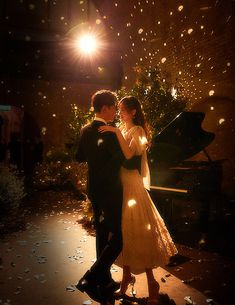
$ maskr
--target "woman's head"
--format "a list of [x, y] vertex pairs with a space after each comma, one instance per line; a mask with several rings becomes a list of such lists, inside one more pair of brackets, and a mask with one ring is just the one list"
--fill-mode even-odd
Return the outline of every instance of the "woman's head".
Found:
[[129, 96], [122, 98], [120, 102], [119, 103], [119, 108], [120, 116], [121, 120], [125, 123], [132, 122], [133, 124], [143, 126], [145, 123], [144, 115], [142, 110], [141, 105], [138, 100], [138, 99], [132, 96]]
[[123, 98], [122, 98], [118, 105], [119, 106], [119, 110], [121, 121], [124, 123], [132, 123], [135, 125], [142, 126], [145, 131], [146, 135], [149, 135], [149, 129], [147, 126], [141, 104], [140, 103], [136, 97], [132, 96], [127, 96]]

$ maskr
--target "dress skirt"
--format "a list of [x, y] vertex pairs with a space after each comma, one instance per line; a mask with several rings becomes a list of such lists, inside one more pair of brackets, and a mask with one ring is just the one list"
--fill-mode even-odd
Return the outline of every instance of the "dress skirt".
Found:
[[166, 265], [169, 261], [170, 257], [177, 254], [177, 250], [168, 230], [163, 220], [144, 186], [142, 178], [137, 170], [128, 170], [122, 167], [121, 170], [121, 179], [123, 186], [122, 228], [123, 240], [123, 249], [115, 263], [119, 266], [123, 267], [125, 265], [129, 266], [132, 273], [137, 274], [145, 272], [145, 268], [155, 268]]

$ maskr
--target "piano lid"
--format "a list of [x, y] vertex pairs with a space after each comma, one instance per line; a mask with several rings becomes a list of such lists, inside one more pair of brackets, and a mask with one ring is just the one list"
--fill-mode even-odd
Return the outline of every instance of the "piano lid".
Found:
[[205, 148], [214, 140], [215, 134], [204, 130], [201, 128], [201, 124], [204, 119], [205, 115], [203, 112], [182, 112], [174, 119], [155, 137], [153, 141], [152, 152], [153, 159], [156, 161], [162, 161], [172, 163], [180, 162], [193, 156]]

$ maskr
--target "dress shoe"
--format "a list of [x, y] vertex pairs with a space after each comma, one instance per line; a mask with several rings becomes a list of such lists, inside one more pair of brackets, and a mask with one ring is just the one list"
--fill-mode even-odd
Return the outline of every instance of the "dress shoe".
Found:
[[91, 298], [95, 301], [100, 302], [104, 302], [104, 304], [108, 301], [107, 305], [112, 304], [114, 298], [113, 295], [116, 289], [118, 289], [120, 285], [119, 283], [114, 281], [113, 279], [107, 284], [106, 285], [94, 279], [93, 274], [89, 271], [86, 272], [86, 273], [79, 281], [76, 285], [76, 288], [82, 292], [84, 292]]
[[90, 285], [96, 286], [97, 283], [96, 282], [94, 278], [93, 276], [92, 278], [92, 274], [89, 269], [78, 282], [76, 286], [76, 288], [82, 292], [83, 292], [88, 288], [86, 287], [92, 286]]
[[115, 305], [115, 299], [111, 299], [113, 300], [105, 301], [101, 302], [100, 305]]
[[121, 282], [117, 282], [112, 279], [111, 279], [109, 283], [106, 285], [107, 289], [113, 290], [114, 292], [118, 290], [119, 289], [120, 289]]
[[97, 280], [93, 273], [92, 273], [89, 269], [79, 281], [76, 286], [76, 288], [82, 292], [86, 292], [92, 299], [98, 302], [103, 302], [108, 304], [106, 305], [112, 304], [114, 299], [114, 295], [113, 297], [115, 291], [120, 288], [120, 282], [116, 282], [111, 278], [109, 282], [105, 284], [102, 282]]
[[84, 277], [80, 279], [76, 286], [76, 288], [82, 292], [86, 292], [87, 295], [95, 301], [99, 302], [104, 301], [104, 299], [101, 292], [100, 287], [98, 284], [91, 281], [89, 281], [85, 278]]

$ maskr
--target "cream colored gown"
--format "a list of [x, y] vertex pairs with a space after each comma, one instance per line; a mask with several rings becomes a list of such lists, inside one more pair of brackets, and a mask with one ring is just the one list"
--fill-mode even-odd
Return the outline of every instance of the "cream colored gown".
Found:
[[178, 252], [167, 229], [162, 218], [157, 210], [145, 188], [149, 189], [149, 172], [146, 153], [146, 146], [147, 142], [144, 130], [141, 126], [135, 126], [127, 131], [123, 128], [122, 133], [128, 143], [130, 148], [135, 151], [135, 155], [141, 155], [141, 174], [136, 170], [128, 170], [122, 167], [121, 170], [121, 178], [123, 186], [123, 199], [122, 222], [123, 244], [123, 249], [116, 261], [117, 265], [122, 267], [126, 265], [130, 266], [131, 272], [137, 274], [145, 272], [145, 268], [154, 268], [165, 265], [169, 262], [169, 258]]

